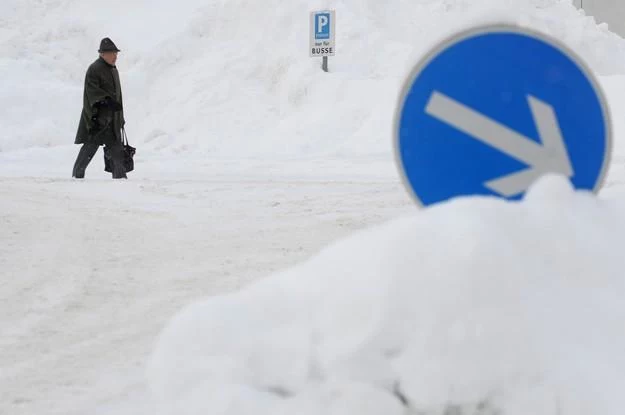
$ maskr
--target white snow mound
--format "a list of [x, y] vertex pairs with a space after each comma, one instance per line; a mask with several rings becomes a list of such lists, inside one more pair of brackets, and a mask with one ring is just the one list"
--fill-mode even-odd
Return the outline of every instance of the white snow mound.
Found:
[[538, 182], [520, 203], [491, 198], [458, 198], [376, 228], [366, 230], [330, 246], [308, 262], [265, 279], [234, 294], [211, 298], [183, 309], [163, 331], [149, 362], [148, 379], [156, 404], [166, 413], [189, 414], [403, 414], [406, 406], [419, 414], [546, 415], [621, 415], [625, 405], [624, 306], [625, 278], [622, 271], [625, 224], [622, 204], [600, 199], [589, 193], [573, 191], [566, 180], [551, 175]]

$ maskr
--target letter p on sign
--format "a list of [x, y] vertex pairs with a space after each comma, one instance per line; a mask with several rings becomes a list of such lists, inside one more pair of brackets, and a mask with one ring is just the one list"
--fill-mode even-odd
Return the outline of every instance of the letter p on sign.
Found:
[[330, 39], [330, 27], [331, 29], [330, 20], [330, 13], [320, 13], [316, 15], [315, 24], [315, 39], [320, 40], [325, 40]]

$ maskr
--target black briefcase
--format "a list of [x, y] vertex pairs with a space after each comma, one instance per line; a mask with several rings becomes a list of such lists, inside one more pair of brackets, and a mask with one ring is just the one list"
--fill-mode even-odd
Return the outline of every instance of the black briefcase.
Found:
[[[134, 156], [137, 149], [129, 145], [128, 141], [127, 136], [124, 129], [122, 129], [123, 147], [123, 164], [126, 172], [130, 172], [134, 170]], [[104, 147], [104, 154], [105, 172], [112, 172], [112, 167], [108, 147]]]

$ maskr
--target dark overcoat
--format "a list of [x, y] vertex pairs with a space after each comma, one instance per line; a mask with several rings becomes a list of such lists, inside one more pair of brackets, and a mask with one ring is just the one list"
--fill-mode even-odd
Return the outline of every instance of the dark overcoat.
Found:
[[[123, 111], [123, 103], [121, 87], [118, 71], [116, 67], [107, 63], [101, 56], [89, 66], [85, 78], [83, 101], [83, 107], [76, 137], [75, 144], [92, 143], [100, 145], [110, 144], [116, 140], [121, 142], [121, 130], [125, 123]], [[116, 109], [110, 102], [115, 102], [119, 104]]]

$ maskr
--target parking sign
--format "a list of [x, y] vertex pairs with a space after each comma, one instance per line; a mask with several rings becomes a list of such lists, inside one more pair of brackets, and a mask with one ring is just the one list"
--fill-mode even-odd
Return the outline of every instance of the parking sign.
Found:
[[311, 57], [335, 56], [335, 11], [331, 10], [327, 10], [325, 11], [319, 11], [311, 12], [310, 17], [310, 42], [309, 53]]

